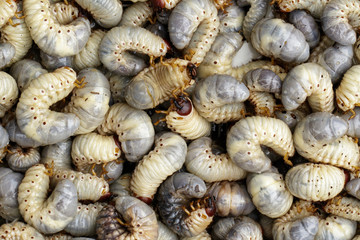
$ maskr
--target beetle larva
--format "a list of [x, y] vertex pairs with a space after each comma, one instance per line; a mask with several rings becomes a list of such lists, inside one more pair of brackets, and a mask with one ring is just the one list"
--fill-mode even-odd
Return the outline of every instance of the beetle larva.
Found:
[[19, 210], [19, 206], [17, 198], [18, 198], [18, 188], [24, 176], [24, 175], [20, 173], [14, 172], [10, 169], [1, 167], [0, 170], [0, 216], [5, 219], [11, 221], [22, 218]]
[[359, 17], [357, 11], [360, 7], [360, 3], [356, 0], [332, 0], [324, 7], [323, 13], [321, 18], [322, 28], [325, 34], [331, 39], [343, 45], [353, 45], [356, 41], [356, 32], [352, 29], [356, 29], [360, 26], [359, 23]]
[[[185, 236], [189, 237], [198, 235], [212, 222], [213, 216], [215, 213], [215, 206], [213, 200], [210, 198], [201, 199], [206, 194], [206, 186], [203, 180], [196, 176], [189, 173], [182, 172], [174, 174], [162, 183], [159, 189], [157, 197], [159, 207], [159, 214], [165, 224], [176, 233], [181, 236]], [[194, 198], [198, 198], [196, 206], [190, 201]], [[190, 203], [191, 210], [187, 210], [186, 208]]]
[[[133, 239], [157, 239], [158, 235], [158, 225], [155, 212], [152, 208], [145, 203], [131, 196], [123, 196], [116, 199], [115, 207], [111, 205], [106, 205], [99, 213], [96, 222], [96, 232], [99, 240], [107, 239], [111, 238], [116, 239], [132, 240]], [[124, 219], [125, 223], [121, 220]]]
[[144, 25], [153, 14], [153, 9], [150, 5], [149, 2], [137, 2], [128, 7], [124, 12], [120, 22], [117, 26], [131, 26], [135, 27], [137, 26], [139, 27]]
[[255, 208], [248, 193], [244, 184], [240, 184], [237, 182], [221, 181], [223, 182], [216, 182], [208, 189], [208, 193], [210, 197], [214, 197], [215, 201], [216, 209], [216, 213], [218, 216], [225, 217], [229, 216], [232, 217], [236, 217], [242, 215], [246, 215], [252, 212]]
[[100, 0], [102, 1], [94, 0], [76, 0], [76, 4], [77, 2], [82, 8], [88, 10], [86, 11], [90, 12], [95, 21], [101, 26], [105, 28], [110, 28], [116, 26], [120, 21], [123, 13], [122, 2], [117, 0]]
[[211, 131], [211, 124], [206, 119], [199, 115], [199, 114], [194, 107], [191, 100], [185, 96], [181, 95], [177, 96], [168, 110], [168, 113], [165, 118], [166, 120], [167, 126], [170, 130], [179, 134], [186, 140], [191, 140], [199, 138], [205, 136], [209, 136]]
[[173, 91], [178, 91], [173, 93], [177, 95], [181, 88], [186, 88], [192, 83], [192, 79], [196, 78], [196, 67], [189, 61], [181, 59], [168, 59], [162, 63], [158, 63], [145, 69], [132, 79], [127, 87], [125, 97], [127, 103], [131, 106], [138, 109], [146, 109], [153, 108], [162, 103], [170, 99], [172, 96]]
[[15, 222], [4, 224], [2, 224], [0, 228], [0, 237], [3, 239], [28, 239], [45, 240], [44, 236], [31, 226], [22, 222], [14, 221]]
[[241, 30], [243, 25], [243, 22], [245, 14], [245, 10], [237, 5], [236, 3], [235, 5], [235, 1], [231, 0], [230, 5], [225, 8], [224, 11], [219, 11], [218, 15], [219, 15], [220, 24], [219, 27], [219, 31], [220, 33], [225, 32], [237, 32]]
[[331, 0], [296, 0], [298, 1], [290, 0], [275, 0], [277, 1], [281, 11], [288, 12], [290, 12], [296, 9], [304, 9], [309, 11], [311, 15], [318, 19], [320, 19], [323, 13], [323, 11], [325, 7]]
[[8, 22], [11, 17], [15, 15], [17, 8], [17, 4], [15, 0], [10, 0], [8, 1], [1, 1], [0, 4], [0, 28], [1, 28]]
[[331, 215], [325, 219], [320, 220], [319, 223], [319, 229], [316, 235], [315, 234], [315, 239], [320, 240], [329, 240], [348, 239], [352, 239], [356, 233], [357, 225], [356, 221], [352, 221], [342, 217], [334, 215]]
[[185, 56], [189, 57], [191, 62], [197, 65], [201, 63], [206, 55], [215, 39], [219, 29], [218, 29], [220, 21], [217, 14], [217, 10], [214, 4], [211, 0], [199, 0], [195, 1], [191, 0], [184, 0], [178, 3], [170, 15], [168, 24], [170, 39], [174, 46], [178, 49], [184, 49]]
[[309, 57], [310, 52], [309, 48], [309, 44], [307, 43], [303, 34], [300, 30], [296, 29], [292, 24], [287, 23], [281, 19], [275, 18], [272, 19], [266, 18], [259, 21], [254, 27], [251, 33], [251, 42], [254, 48], [260, 53], [268, 57], [278, 58], [286, 62], [294, 62], [298, 63], [305, 62]]
[[187, 150], [187, 148], [185, 140], [177, 134], [169, 132], [157, 134], [156, 136], [155, 143], [155, 148], [139, 162], [134, 171], [131, 178], [130, 187], [134, 195], [144, 202], [149, 203], [152, 201], [153, 197], [161, 183], [169, 176], [180, 169], [184, 163]]
[[63, 2], [57, 2], [59, 3], [52, 4], [50, 5], [50, 9], [51, 13], [56, 19], [59, 24], [65, 25], [70, 23], [79, 16], [79, 12], [78, 8], [70, 4], [67, 4]]
[[154, 138], [155, 132], [150, 118], [145, 111], [140, 110], [133, 108], [128, 105], [124, 103], [118, 103], [111, 106], [105, 117], [104, 123], [97, 128], [101, 134], [111, 134], [115, 133], [118, 135], [118, 139], [121, 144], [121, 149], [125, 154], [126, 160], [134, 162], [140, 160], [144, 155], [148, 153], [152, 146], [154, 142]]
[[348, 219], [355, 221], [360, 221], [360, 202], [358, 199], [351, 197], [343, 197], [339, 196], [341, 197], [336, 197], [333, 199], [328, 200], [324, 208], [325, 212], [339, 216]]
[[314, 63], [305, 63], [292, 68], [285, 78], [282, 87], [282, 96], [281, 100], [286, 110], [293, 110], [300, 106], [303, 102], [307, 99], [313, 111], [320, 112], [332, 112], [334, 108], [334, 94], [331, 79], [329, 74], [323, 67], [318, 64]]
[[167, 52], [168, 45], [162, 38], [141, 27], [125, 26], [115, 27], [106, 33], [101, 42], [99, 48], [99, 56], [101, 61], [107, 69], [117, 74], [132, 76], [136, 75], [146, 67], [146, 63], [142, 58], [129, 53], [126, 51], [134, 51], [148, 55], [151, 57], [157, 57], [164, 56]]
[[6, 156], [7, 152], [6, 150], [9, 143], [9, 135], [6, 129], [4, 128], [0, 125], [0, 160], [1, 160]]
[[348, 129], [348, 124], [346, 121], [339, 117], [326, 112], [320, 112], [316, 113], [313, 113], [307, 116], [297, 124], [293, 135], [295, 148], [300, 155], [308, 159], [309, 161], [319, 163], [325, 163], [344, 168], [349, 170], [354, 171], [360, 166], [359, 153], [359, 149], [357, 143], [355, 143], [351, 137], [345, 135]]
[[307, 163], [303, 164], [300, 164], [290, 169], [287, 173], [285, 177], [285, 181], [286, 185], [289, 190], [294, 196], [304, 200], [315, 201], [324, 201], [330, 199], [334, 197], [341, 192], [345, 184], [345, 175], [344, 171], [334, 166], [322, 164]]
[[53, 71], [58, 68], [63, 67], [68, 67], [73, 68], [73, 56], [71, 56], [59, 57], [50, 55], [41, 50], [40, 51], [41, 64], [49, 71]]
[[311, 111], [309, 106], [306, 104], [301, 104], [297, 109], [289, 111], [276, 111], [274, 112], [275, 118], [279, 119], [285, 122], [289, 127], [292, 132], [293, 132], [298, 122], [305, 118]]
[[15, 56], [15, 52], [16, 50], [14, 46], [10, 43], [6, 42], [4, 43], [0, 43], [0, 69], [1, 69], [10, 62], [13, 57]]
[[0, 94], [1, 98], [0, 99], [0, 117], [4, 117], [6, 111], [7, 111], [15, 104], [18, 97], [18, 88], [15, 80], [12, 76], [5, 72], [1, 71], [0, 72], [0, 81], [1, 85]]
[[49, 173], [43, 164], [37, 164], [28, 169], [19, 187], [18, 199], [20, 212], [26, 222], [35, 227], [39, 231], [46, 234], [49, 234], [58, 232], [65, 228], [68, 223], [73, 219], [76, 213], [77, 201], [78, 201], [76, 189], [75, 185], [71, 181], [67, 180], [60, 181], [56, 186], [49, 198], [47, 200], [47, 193], [50, 181]]
[[342, 79], [339, 86], [336, 90], [336, 99], [337, 105], [341, 110], [346, 111], [352, 109], [358, 104], [360, 104], [360, 94], [359, 96], [360, 88], [360, 81], [358, 77], [360, 73], [360, 65], [355, 65], [351, 67], [351, 68], [347, 70]]
[[70, 68], [64, 67], [56, 70], [52, 73], [41, 74], [37, 79], [32, 80], [27, 89], [22, 92], [16, 109], [17, 123], [21, 131], [31, 138], [43, 144], [52, 144], [61, 141], [74, 134], [74, 132], [78, 129], [80, 122], [75, 114], [67, 113], [60, 113], [50, 110], [49, 107], [54, 103], [66, 97], [73, 90], [76, 77], [76, 72]]
[[109, 108], [110, 94], [110, 86], [109, 82], [105, 76], [98, 70], [94, 68], [87, 68], [79, 71], [77, 78], [79, 82], [86, 81], [86, 84], [80, 88], [76, 88], [73, 90], [73, 94], [69, 103], [64, 109], [64, 112], [72, 113], [76, 115], [80, 120], [80, 125], [74, 134], [83, 134], [92, 132], [94, 130], [102, 123]]
[[188, 147], [188, 151], [186, 157], [185, 165], [188, 171], [199, 177], [207, 182], [213, 182], [225, 180], [232, 181], [243, 179], [246, 177], [246, 172], [235, 164], [230, 158], [227, 153], [222, 153], [220, 149], [217, 149], [215, 144], [213, 144], [211, 138], [207, 137], [202, 137], [190, 143]]
[[7, 154], [6, 159], [9, 166], [12, 170], [20, 172], [26, 172], [27, 169], [34, 165], [39, 163], [40, 161], [40, 156], [39, 149], [34, 148], [30, 148], [24, 149], [19, 146], [15, 146], [9, 148], [10, 153]]
[[227, 150], [232, 161], [233, 161], [240, 167], [247, 171], [260, 173], [270, 169], [271, 165], [271, 161], [263, 152], [260, 145], [264, 145], [273, 149], [278, 154], [284, 156], [293, 156], [295, 151], [291, 132], [288, 126], [282, 121], [277, 119], [258, 116], [253, 117], [249, 117], [239, 120], [230, 130], [227, 136]]
[[240, 119], [244, 116], [240, 112], [245, 112], [243, 103], [249, 96], [249, 91], [245, 85], [229, 75], [221, 75], [215, 74], [200, 81], [196, 84], [193, 96], [193, 103], [199, 114], [210, 122], [221, 123], [231, 121], [235, 121]]
[[83, 17], [79, 17], [69, 24], [65, 25], [60, 25], [51, 13], [49, 0], [37, 1], [39, 0], [25, 0], [23, 3], [23, 7], [26, 25], [28, 26], [32, 38], [39, 48], [48, 54], [53, 56], [62, 57], [74, 55], [83, 49], [91, 33], [89, 20]]

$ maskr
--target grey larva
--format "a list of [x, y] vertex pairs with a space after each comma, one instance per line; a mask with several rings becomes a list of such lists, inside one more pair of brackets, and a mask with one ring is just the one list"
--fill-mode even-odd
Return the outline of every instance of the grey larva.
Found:
[[24, 149], [17, 145], [9, 148], [9, 152], [6, 157], [7, 162], [10, 168], [15, 171], [22, 172], [26, 172], [27, 169], [34, 165], [39, 163], [40, 161], [40, 156], [39, 149], [35, 148], [30, 148]]

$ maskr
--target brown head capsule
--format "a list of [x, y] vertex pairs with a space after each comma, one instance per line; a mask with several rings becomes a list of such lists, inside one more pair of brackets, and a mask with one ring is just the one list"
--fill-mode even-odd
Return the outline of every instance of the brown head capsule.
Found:
[[176, 111], [179, 115], [184, 116], [188, 115], [190, 114], [192, 110], [192, 106], [191, 102], [188, 97], [183, 96], [179, 96], [176, 100], [175, 98], [174, 104], [176, 108]]
[[188, 62], [187, 69], [187, 73], [189, 77], [189, 78], [194, 79], [196, 78], [197, 74], [197, 69], [196, 65], [190, 62], [189, 64]]
[[216, 210], [215, 197], [210, 197], [206, 199], [204, 199], [205, 204], [205, 208], [206, 214], [210, 217], [214, 216], [216, 212]]

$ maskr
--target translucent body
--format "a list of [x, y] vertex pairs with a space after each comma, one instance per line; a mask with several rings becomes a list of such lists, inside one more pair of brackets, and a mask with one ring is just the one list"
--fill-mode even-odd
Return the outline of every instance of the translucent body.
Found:
[[126, 8], [124, 12], [120, 22], [117, 26], [134, 26], [132, 27], [138, 26], [140, 27], [144, 25], [148, 20], [148, 18], [152, 16], [154, 12], [152, 7], [150, 6], [149, 2], [137, 2]]
[[45, 240], [44, 236], [31, 226], [22, 222], [14, 221], [14, 222], [1, 225], [0, 230], [0, 237], [4, 239], [30, 239]]
[[353, 65], [351, 68], [346, 71], [341, 81], [339, 86], [336, 90], [336, 99], [337, 105], [341, 110], [346, 111], [354, 108], [356, 104], [360, 104], [360, 95], [359, 97], [360, 85], [359, 83], [360, 79], [358, 78], [360, 71], [360, 65]]
[[39, 149], [33, 148], [23, 149], [19, 146], [14, 146], [16, 147], [9, 147], [10, 153], [7, 154], [6, 159], [7, 162], [10, 168], [15, 171], [22, 172], [26, 172], [27, 169], [34, 165], [39, 163], [40, 161], [40, 156]]
[[217, 153], [216, 147], [213, 150], [212, 142], [211, 138], [207, 137], [203, 137], [198, 139], [191, 142], [188, 147], [188, 151], [186, 157], [185, 165], [187, 170], [191, 173], [199, 177], [207, 182], [213, 182], [220, 181], [224, 180], [233, 181], [239, 180], [245, 178], [246, 172], [235, 164], [230, 158], [228, 154], [224, 153]]
[[58, 68], [67, 66], [73, 68], [73, 66], [72, 61], [73, 63], [73, 57], [71, 56], [61, 57], [53, 56], [49, 55], [44, 52], [40, 50], [41, 64], [49, 71], [53, 71]]
[[293, 156], [295, 151], [293, 144], [292, 135], [290, 130], [286, 124], [282, 121], [277, 119], [257, 116], [255, 117], [248, 117], [237, 122], [230, 130], [227, 136], [227, 150], [231, 159], [240, 167], [247, 171], [261, 173], [271, 168], [271, 161], [264, 153], [261, 148], [261, 144], [273, 149], [278, 154], [283, 155]]
[[0, 72], [0, 82], [1, 86], [0, 93], [1, 98], [0, 101], [0, 117], [4, 116], [6, 111], [10, 109], [15, 103], [18, 97], [18, 88], [15, 80], [12, 76], [5, 72], [1, 71]]
[[14, 56], [16, 51], [14, 46], [10, 43], [6, 42], [7, 43], [0, 43], [0, 69], [7, 65]]
[[259, 21], [254, 27], [251, 34], [251, 42], [254, 48], [260, 53], [268, 57], [272, 57], [280, 59], [286, 62], [294, 62], [298, 63], [305, 62], [309, 57], [309, 45], [306, 40], [302, 32], [294, 27], [292, 24], [287, 23], [280, 19], [275, 18], [271, 19], [266, 18]]
[[2, 160], [5, 156], [7, 152], [6, 153], [6, 148], [9, 143], [9, 135], [6, 129], [4, 128], [0, 125], [0, 160]]
[[30, 138], [22, 132], [17, 124], [16, 119], [14, 119], [7, 123], [5, 127], [9, 135], [9, 139], [13, 142], [17, 143], [19, 146], [24, 147], [37, 147], [43, 145], [43, 144]]

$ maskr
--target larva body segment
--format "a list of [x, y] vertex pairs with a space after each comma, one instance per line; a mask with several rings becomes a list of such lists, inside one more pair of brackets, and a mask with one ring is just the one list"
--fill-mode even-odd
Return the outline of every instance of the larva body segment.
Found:
[[157, 240], [179, 240], [178, 236], [164, 224], [158, 219], [158, 236]]
[[140, 27], [144, 25], [153, 14], [154, 12], [152, 7], [150, 6], [149, 2], [137, 2], [128, 7], [124, 12], [120, 22], [117, 26], [127, 26]]
[[31, 226], [22, 222], [14, 221], [15, 222], [4, 224], [2, 224], [0, 228], [0, 237], [4, 239], [28, 239], [45, 240], [44, 236], [34, 228]]
[[360, 104], [360, 94], [359, 96], [360, 88], [360, 80], [359, 76], [360, 72], [360, 65], [355, 65], [346, 71], [346, 72], [341, 81], [339, 86], [336, 90], [336, 99], [337, 105], [341, 110], [346, 111], [347, 111], [354, 108], [356, 104]]
[[85, 86], [81, 88], [75, 88], [73, 91], [73, 95], [69, 103], [63, 111], [75, 114], [80, 120], [80, 125], [74, 134], [83, 134], [92, 132], [94, 130], [102, 123], [109, 108], [109, 103], [111, 94], [110, 91], [110, 85], [108, 79], [98, 70], [94, 68], [87, 68], [80, 71], [77, 78], [79, 82], [84, 81], [86, 82]]
[[217, 14], [217, 10], [214, 4], [211, 0], [184, 0], [178, 3], [170, 15], [168, 25], [170, 40], [177, 49], [185, 49], [185, 55], [188, 55], [192, 63], [196, 64], [200, 64], [203, 60], [207, 52], [208, 52], [218, 33], [218, 29], [220, 22]]
[[145, 111], [140, 110], [133, 108], [128, 105], [124, 103], [118, 103], [111, 106], [105, 117], [105, 121], [97, 128], [101, 134], [111, 134], [115, 133], [118, 135], [118, 139], [121, 144], [121, 149], [125, 154], [126, 160], [134, 162], [140, 160], [144, 155], [148, 153], [152, 146], [154, 142], [154, 138], [155, 132], [150, 118]]
[[18, 97], [18, 88], [15, 80], [12, 76], [5, 72], [1, 71], [0, 72], [0, 81], [1, 85], [0, 94], [1, 98], [0, 99], [0, 117], [4, 116], [6, 111], [8, 110], [15, 104]]
[[67, 4], [63, 2], [57, 2], [59, 3], [51, 4], [50, 6], [50, 10], [51, 14], [55, 17], [58, 23], [64, 25], [69, 24], [75, 19], [79, 16], [79, 12], [78, 8], [70, 4]]
[[162, 103], [168, 100], [173, 96], [172, 94], [175, 90], [187, 87], [195, 76], [191, 75], [194, 70], [194, 65], [189, 61], [181, 59], [168, 59], [162, 63], [158, 63], [153, 66], [146, 68], [133, 78], [127, 87], [125, 95], [126, 102], [131, 106], [138, 109], [148, 109], [153, 108]]
[[49, 198], [47, 200], [47, 193], [49, 186], [50, 178], [44, 165], [40, 164], [31, 167], [26, 173], [24, 178], [19, 186], [18, 200], [20, 212], [26, 222], [33, 226], [39, 231], [46, 234], [49, 234], [58, 232], [65, 228], [68, 223], [73, 219], [76, 213], [76, 207], [78, 199], [75, 186], [70, 180], [64, 180], [58, 183]]
[[345, 188], [346, 192], [355, 197], [358, 199], [360, 199], [360, 178], [355, 178], [346, 183]]
[[130, 82], [132, 78], [127, 76], [123, 76], [115, 74], [109, 77], [110, 88], [112, 100], [115, 102], [113, 103], [125, 102], [126, 87]]
[[292, 24], [287, 23], [281, 19], [275, 18], [272, 19], [266, 18], [259, 21], [254, 27], [251, 33], [251, 42], [254, 48], [260, 53], [268, 57], [278, 58], [286, 62], [294, 62], [298, 63], [305, 62], [309, 57], [310, 52], [309, 45], [306, 40], [302, 32], [294, 27]]
[[285, 181], [286, 185], [289, 190], [294, 196], [304, 200], [313, 201], [324, 201], [330, 199], [334, 197], [341, 192], [345, 184], [345, 175], [344, 171], [336, 167], [329, 165], [322, 164], [305, 163], [296, 166], [290, 169], [287, 173], [285, 177]]
[[245, 185], [241, 184], [241, 185], [237, 182], [221, 181], [223, 182], [216, 182], [208, 189], [208, 193], [210, 197], [214, 197], [215, 201], [216, 209], [216, 215], [223, 217], [236, 217], [242, 215], [246, 215], [252, 212], [255, 208], [247, 191]]
[[106, 33], [101, 42], [99, 48], [99, 56], [101, 61], [107, 69], [117, 74], [132, 76], [136, 75], [146, 67], [145, 61], [140, 57], [138, 57], [127, 52], [128, 51], [134, 51], [148, 55], [152, 57], [157, 57], [164, 56], [167, 51], [167, 45], [164, 40], [144, 28], [129, 26], [122, 26], [120, 27], [115, 27]]
[[265, 92], [276, 93], [280, 93], [281, 89], [282, 82], [280, 77], [274, 72], [268, 69], [257, 68], [248, 72], [247, 72], [243, 79], [244, 84], [246, 85], [249, 90], [254, 91]]
[[9, 135], [9, 139], [13, 142], [17, 143], [20, 146], [25, 148], [28, 147], [37, 147], [43, 145], [43, 144], [30, 138], [21, 131], [17, 124], [16, 119], [14, 119], [12, 120], [6, 124], [5, 128]]
[[169, 176], [180, 169], [184, 165], [187, 148], [185, 140], [177, 134], [169, 132], [157, 135], [155, 141], [155, 149], [152, 151], [141, 160], [133, 172], [130, 184], [130, 188], [135, 196], [146, 202], [151, 201], [161, 183]]
[[71, 163], [71, 156], [72, 140], [69, 138], [63, 141], [44, 147], [41, 153], [41, 163], [46, 164], [49, 166], [54, 166], [54, 169], [60, 170], [61, 169], [70, 169], [72, 168]]
[[63, 67], [68, 67], [73, 68], [73, 56], [67, 56], [63, 57], [53, 56], [48, 54], [41, 50], [40, 51], [41, 64], [49, 71], [53, 71], [58, 68]]
[[332, 214], [354, 221], [359, 221], [360, 219], [360, 202], [358, 199], [351, 197], [340, 197], [340, 199], [335, 198], [328, 201], [325, 206], [324, 208], [325, 212]]
[[292, 68], [285, 78], [282, 85], [282, 102], [286, 110], [293, 110], [297, 108], [307, 99], [313, 111], [319, 112], [332, 112], [334, 108], [334, 92], [333, 92], [331, 79], [329, 74], [323, 67], [318, 64], [314, 63], [305, 63]]
[[11, 61], [11, 60], [15, 55], [16, 50], [14, 46], [10, 43], [6, 42], [4, 43], [0, 43], [0, 69], [1, 69]]
[[208, 77], [198, 82], [196, 85], [193, 96], [193, 103], [198, 113], [210, 122], [220, 123], [238, 120], [242, 118], [241, 110], [245, 111], [243, 103], [249, 96], [249, 91], [244, 84], [241, 83], [234, 78], [228, 75], [220, 75], [216, 74]]
[[213, 144], [211, 138], [207, 137], [202, 137], [190, 143], [188, 147], [188, 151], [186, 157], [185, 165], [188, 171], [193, 174], [199, 177], [207, 182], [214, 182], [226, 180], [230, 181], [234, 181], [242, 179], [246, 177], [246, 172], [235, 164], [230, 158], [227, 153], [220, 153]]
[[9, 143], [9, 135], [6, 129], [4, 128], [0, 125], [0, 160], [1, 160], [5, 157], [7, 153], [6, 148]]
[[285, 122], [289, 127], [292, 132], [293, 132], [298, 122], [305, 118], [311, 111], [309, 107], [307, 105], [303, 104], [304, 105], [300, 105], [297, 109], [289, 111], [276, 111], [274, 112], [275, 118], [279, 119]]
[[17, 198], [18, 198], [18, 188], [24, 176], [23, 174], [15, 172], [8, 168], [0, 167], [0, 183], [1, 181], [0, 190], [0, 216], [5, 219], [11, 221], [22, 218], [19, 210], [19, 206]]
[[17, 9], [17, 4], [15, 0], [11, 0], [9, 1], [2, 1], [0, 4], [0, 28], [2, 28], [8, 21], [12, 16], [14, 16]]
[[352, 239], [356, 233], [357, 225], [356, 221], [352, 221], [342, 217], [334, 215], [331, 215], [325, 219], [320, 220], [319, 225], [319, 229], [315, 237], [315, 239], [322, 240], [327, 240], [348, 239]]
[[39, 47], [42, 50], [48, 54], [53, 56], [62, 57], [74, 55], [83, 49], [91, 33], [89, 20], [82, 17], [78, 18], [69, 24], [65, 25], [59, 24], [56, 19], [51, 13], [49, 0], [40, 1], [34, 0], [25, 0], [23, 3], [23, 8], [25, 15], [25, 21], [30, 31], [31, 36], [34, 41]]
[[7, 162], [9, 166], [12, 170], [20, 172], [24, 172], [32, 166], [39, 163], [40, 161], [40, 156], [39, 149], [33, 148], [24, 149], [19, 146], [14, 146], [16, 147], [10, 147], [9, 149], [10, 153], [7, 154], [6, 159]]
[[240, 7], [232, 0], [233, 1], [230, 1], [232, 4], [226, 7], [224, 11], [219, 11], [219, 14], [218, 12], [220, 22], [219, 29], [219, 34], [223, 32], [237, 32], [241, 30], [242, 29], [245, 13], [244, 9]]
[[255, 112], [257, 116], [273, 116], [274, 114], [276, 102], [274, 97], [271, 93], [263, 92], [250, 91], [249, 101], [254, 107]]
[[123, 13], [122, 2], [117, 0], [104, 0], [100, 1], [96, 0], [76, 0], [76, 1], [82, 8], [88, 10], [86, 11], [90, 12], [96, 22], [101, 26], [105, 28], [110, 28], [116, 26], [120, 21]]
[[271, 165], [271, 161], [263, 152], [260, 145], [264, 145], [273, 149], [277, 154], [282, 155], [293, 156], [295, 151], [291, 132], [288, 126], [282, 121], [277, 119], [258, 116], [253, 117], [248, 117], [237, 122], [230, 130], [227, 136], [227, 151], [230, 157], [238, 166], [247, 171], [260, 173], [270, 169]]
[[181, 172], [174, 174], [162, 183], [158, 192], [157, 198], [159, 206], [163, 206], [159, 210], [159, 214], [165, 224], [176, 233], [181, 236], [185, 236], [189, 237], [197, 235], [204, 231], [211, 222], [214, 214], [215, 214], [215, 207], [209, 198], [205, 203], [205, 207], [200, 205], [200, 199], [199, 200], [199, 208], [194, 208], [193, 204], [189, 204], [195, 209], [185, 211], [187, 206], [193, 198], [201, 198], [206, 194], [206, 186], [203, 180], [190, 173]]
[[128, 173], [124, 173], [126, 174], [123, 174], [110, 185], [110, 191], [116, 196], [122, 196], [131, 195], [130, 184], [132, 174]]
[[31, 82], [28, 87], [21, 95], [16, 109], [17, 123], [22, 132], [31, 138], [43, 144], [52, 144], [61, 141], [74, 134], [74, 132], [78, 129], [80, 122], [78, 118], [75, 114], [53, 112], [48, 108], [53, 104], [66, 97], [71, 92], [74, 87], [74, 83], [76, 79], [76, 72], [70, 68], [64, 67], [56, 70], [52, 73], [43, 74]]
[[307, 116], [297, 124], [293, 135], [295, 148], [300, 155], [312, 162], [321, 163], [325, 163], [344, 168], [354, 172], [360, 166], [359, 157], [359, 151], [357, 143], [354, 142], [352, 138], [345, 135], [348, 129], [348, 125], [346, 121], [339, 117], [325, 112], [320, 112], [318, 113], [313, 113]]
[[318, 19], [320, 19], [323, 13], [323, 11], [325, 7], [331, 0], [299, 0], [295, 1], [291, 0], [284, 0], [280, 1], [277, 1], [281, 11], [288, 12], [290, 12], [296, 9], [304, 9], [309, 11], [312, 16]]
[[338, 0], [332, 0], [324, 7], [323, 13], [321, 18], [322, 28], [326, 35], [331, 39], [343, 45], [353, 45], [356, 41], [356, 32], [353, 30], [356, 29], [360, 26], [360, 19], [359, 14], [357, 11], [360, 7], [360, 3], [356, 0], [344, 0], [346, 1]]

